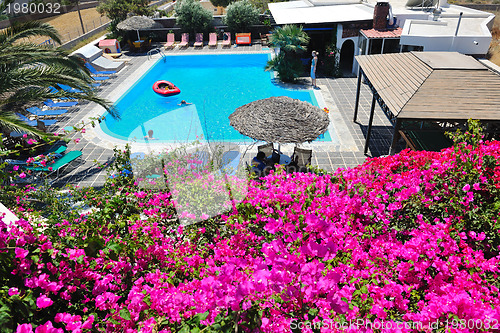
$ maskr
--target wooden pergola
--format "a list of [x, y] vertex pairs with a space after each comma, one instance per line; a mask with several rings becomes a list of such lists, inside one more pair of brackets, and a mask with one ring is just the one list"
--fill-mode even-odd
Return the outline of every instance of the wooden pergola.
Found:
[[[364, 152], [367, 153], [372, 127], [375, 105], [377, 101], [393, 126], [393, 137], [389, 154], [394, 154], [396, 144], [400, 137], [400, 131], [450, 131], [460, 128], [465, 128], [468, 119], [477, 119], [487, 125], [487, 133], [499, 132], [497, 126], [500, 122], [500, 77], [498, 73], [472, 57], [455, 52], [409, 52], [401, 53], [356, 56], [360, 68], [358, 77], [354, 117], [355, 122], [357, 118], [361, 82], [363, 76], [373, 95]], [[440, 126], [425, 126], [430, 123]]]

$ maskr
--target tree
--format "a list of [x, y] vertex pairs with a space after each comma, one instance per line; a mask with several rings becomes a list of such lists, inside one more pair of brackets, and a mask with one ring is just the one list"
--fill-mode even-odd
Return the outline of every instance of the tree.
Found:
[[272, 70], [277, 71], [279, 79], [285, 82], [294, 82], [302, 74], [302, 64], [299, 58], [299, 54], [306, 50], [310, 37], [301, 29], [303, 28], [293, 25], [285, 25], [284, 27], [280, 27], [273, 31], [272, 35], [270, 36], [269, 43], [273, 48], [279, 48], [280, 51], [278, 55], [267, 63], [266, 69], [267, 71]]
[[247, 0], [242, 0], [231, 4], [227, 8], [227, 12], [224, 21], [230, 30], [236, 32], [245, 32], [251, 25], [259, 23], [259, 11]]
[[181, 0], [177, 2], [175, 7], [176, 19], [176, 24], [180, 26], [183, 30], [192, 34], [199, 32], [207, 32], [211, 30], [213, 17], [212, 13], [207, 9], [203, 8], [199, 1], [191, 0]]
[[102, 0], [97, 8], [97, 10], [101, 15], [105, 15], [112, 20], [111, 25], [111, 30], [114, 31], [117, 24], [122, 21], [126, 19], [129, 13], [133, 13], [136, 15], [141, 15], [150, 16], [154, 13], [154, 8], [148, 6], [150, 1], [146, 0]]
[[213, 6], [218, 7], [227, 7], [230, 3], [234, 1], [235, 0], [210, 0]]
[[[96, 96], [92, 89], [93, 79], [80, 58], [68, 55], [67, 51], [49, 46], [41, 46], [25, 41], [31, 37], [38, 36], [47, 36], [60, 44], [60, 39], [56, 30], [48, 24], [35, 21], [19, 24], [15, 24], [0, 33], [0, 127], [11, 130], [21, 130], [38, 135], [42, 133], [18, 119], [15, 113], [25, 113], [25, 107], [50, 98], [67, 98], [80, 99], [95, 102], [104, 107], [113, 117], [119, 117], [109, 102]], [[64, 84], [79, 89], [81, 93], [60, 91], [54, 94], [51, 88], [59, 84]]]

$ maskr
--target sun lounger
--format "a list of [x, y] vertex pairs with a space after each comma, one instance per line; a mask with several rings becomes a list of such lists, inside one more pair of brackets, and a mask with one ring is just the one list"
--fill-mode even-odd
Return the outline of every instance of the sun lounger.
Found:
[[[63, 90], [67, 92], [79, 93], [83, 93], [83, 91], [79, 89], [75, 88], [62, 84], [58, 84], [59, 87]], [[92, 86], [94, 87], [98, 87], [101, 85], [98, 83], [93, 83]]]
[[78, 103], [77, 101], [67, 102], [55, 102], [51, 99], [48, 99], [42, 103], [48, 107], [52, 107], [50, 108], [57, 107], [71, 107], [77, 105]]
[[110, 77], [106, 76], [92, 76], [92, 78], [96, 81], [104, 81], [110, 79]]
[[181, 36], [181, 42], [179, 43], [179, 47], [187, 47], [189, 43], [189, 33], [183, 33]]
[[173, 33], [168, 33], [167, 36], [167, 42], [164, 47], [166, 48], [164, 49], [172, 48], [174, 47], [175, 41], [175, 34]]
[[211, 47], [217, 47], [217, 34], [215, 33], [210, 33], [209, 35], [209, 39], [208, 46]]
[[48, 162], [45, 166], [30, 166], [25, 169], [38, 172], [46, 172], [46, 178], [53, 174], [56, 173], [56, 180], [59, 176], [60, 170], [67, 166], [81, 156], [82, 156], [82, 151], [71, 151], [56, 160], [52, 163]]
[[26, 109], [28, 112], [36, 116], [37, 117], [59, 116], [64, 114], [68, 112], [68, 110], [66, 109], [55, 109], [41, 110], [40, 108], [36, 107], [31, 107]]
[[203, 33], [197, 33], [195, 37], [195, 40], [194, 47], [203, 47]]
[[100, 71], [118, 71], [124, 67], [126, 63], [120, 62], [116, 62], [108, 59], [102, 56], [103, 50], [99, 48], [92, 44], [89, 44], [75, 51], [73, 54], [78, 56], [83, 59], [88, 63], [90, 63], [95, 70]]
[[85, 65], [93, 75], [103, 75], [116, 74], [116, 71], [99, 71], [94, 68], [89, 62], [85, 62]]
[[230, 46], [231, 44], [231, 33], [229, 32], [224, 32], [223, 37], [222, 45], [223, 47]]
[[50, 126], [56, 123], [58, 121], [56, 120], [30, 120], [22, 114], [16, 113], [17, 116], [23, 121], [30, 126], [36, 127], [38, 123], [38, 122], [42, 122], [45, 126]]

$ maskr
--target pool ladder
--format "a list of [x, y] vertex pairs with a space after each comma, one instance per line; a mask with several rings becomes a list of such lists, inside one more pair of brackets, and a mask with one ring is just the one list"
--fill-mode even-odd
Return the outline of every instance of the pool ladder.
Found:
[[149, 50], [147, 54], [148, 56], [148, 61], [153, 55], [153, 53], [157, 53], [160, 54], [164, 61], [165, 63], [166, 61], [166, 56], [160, 48], [156, 48]]

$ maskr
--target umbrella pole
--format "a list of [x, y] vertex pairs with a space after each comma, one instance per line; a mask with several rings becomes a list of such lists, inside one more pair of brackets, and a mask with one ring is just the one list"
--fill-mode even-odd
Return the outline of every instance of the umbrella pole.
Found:
[[140, 41], [141, 40], [140, 37], [139, 30], [136, 30], [138, 39], [136, 40]]

